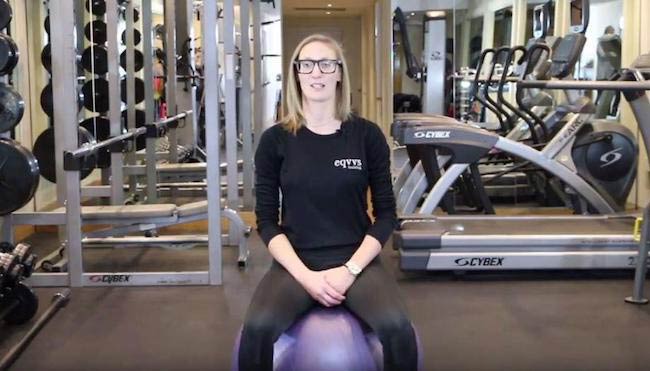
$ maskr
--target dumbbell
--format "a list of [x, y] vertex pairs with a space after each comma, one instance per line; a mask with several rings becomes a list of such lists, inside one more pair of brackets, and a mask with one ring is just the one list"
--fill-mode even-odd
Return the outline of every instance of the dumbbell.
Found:
[[28, 244], [24, 243], [20, 243], [16, 245], [11, 254], [19, 258], [19, 262], [23, 267], [23, 276], [26, 278], [30, 277], [33, 271], [34, 267], [36, 263], [37, 256], [34, 254], [32, 254], [32, 246]]
[[15, 282], [19, 281], [22, 276], [23, 270], [23, 266], [19, 262], [19, 258], [12, 254], [0, 253], [0, 287], [9, 286], [15, 284]]

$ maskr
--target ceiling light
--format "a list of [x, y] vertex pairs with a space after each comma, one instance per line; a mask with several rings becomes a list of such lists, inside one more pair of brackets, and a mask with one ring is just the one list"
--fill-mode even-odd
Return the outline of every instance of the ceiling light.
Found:
[[409, 15], [414, 16], [415, 16], [415, 13], [413, 12]]
[[329, 3], [328, 2], [327, 7], [332, 7], [332, 5], [333, 4]]
[[427, 11], [425, 14], [427, 18], [435, 18], [433, 19], [440, 18], [445, 18], [446, 14], [445, 11]]
[[328, 11], [327, 10], [326, 14], [329, 15], [332, 13]]

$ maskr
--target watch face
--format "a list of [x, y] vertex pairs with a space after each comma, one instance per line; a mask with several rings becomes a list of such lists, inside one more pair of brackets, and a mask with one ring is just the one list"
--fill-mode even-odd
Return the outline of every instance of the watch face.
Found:
[[360, 268], [353, 264], [348, 263], [344, 266], [346, 266], [350, 272], [354, 275], [358, 275], [361, 271], [361, 269]]

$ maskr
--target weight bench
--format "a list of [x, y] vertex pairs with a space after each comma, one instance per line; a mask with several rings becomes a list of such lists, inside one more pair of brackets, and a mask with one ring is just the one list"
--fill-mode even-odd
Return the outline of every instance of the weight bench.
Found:
[[[160, 228], [207, 219], [208, 201], [204, 200], [178, 206], [174, 204], [158, 204], [95, 206], [81, 206], [82, 224], [90, 224], [111, 225], [112, 227], [84, 233], [82, 240], [82, 245], [171, 245], [207, 242], [207, 235], [184, 235], [151, 237], [129, 236], [129, 234], [140, 232], [154, 232]], [[249, 253], [247, 242], [252, 227], [246, 225], [236, 211], [226, 207], [221, 209], [221, 215], [229, 220], [231, 228], [229, 234], [222, 234], [222, 244], [228, 246], [238, 246], [238, 265], [245, 267]], [[65, 213], [65, 208], [60, 208], [53, 211]]]

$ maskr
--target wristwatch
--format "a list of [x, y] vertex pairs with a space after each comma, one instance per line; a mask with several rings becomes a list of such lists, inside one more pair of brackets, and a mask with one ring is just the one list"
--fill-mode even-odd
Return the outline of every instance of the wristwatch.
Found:
[[357, 276], [362, 272], [362, 270], [358, 265], [351, 261], [349, 261], [344, 264], [344, 265], [352, 275], [356, 277]]

